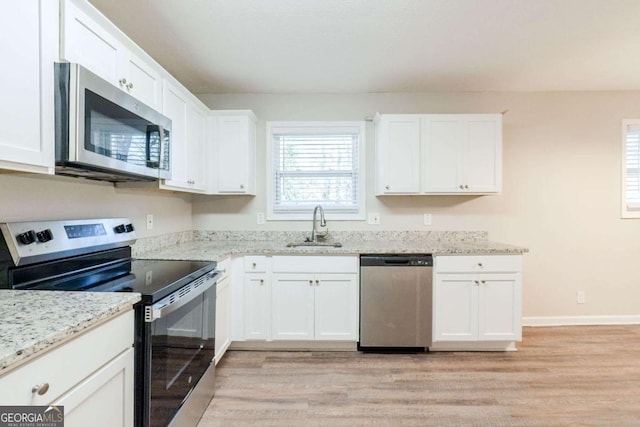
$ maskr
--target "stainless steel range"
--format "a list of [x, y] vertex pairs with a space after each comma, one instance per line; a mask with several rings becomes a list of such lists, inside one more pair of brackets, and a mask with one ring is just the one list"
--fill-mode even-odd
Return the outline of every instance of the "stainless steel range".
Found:
[[177, 426], [195, 426], [213, 397], [214, 388], [215, 314], [215, 286], [218, 275], [215, 263], [167, 260], [136, 260], [131, 257], [131, 245], [136, 239], [134, 228], [127, 218], [0, 223], [0, 288], [31, 290], [89, 291], [96, 292], [139, 292], [143, 300], [135, 307], [136, 326], [135, 349], [136, 358], [135, 377], [135, 425], [144, 427]]

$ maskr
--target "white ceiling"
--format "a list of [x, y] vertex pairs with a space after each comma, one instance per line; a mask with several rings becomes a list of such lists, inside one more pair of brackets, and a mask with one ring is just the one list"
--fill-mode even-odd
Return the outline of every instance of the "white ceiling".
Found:
[[425, 91], [545, 91], [584, 90], [640, 90], [640, 0], [125, 0], [89, 0], [162, 65], [195, 93], [347, 93]]

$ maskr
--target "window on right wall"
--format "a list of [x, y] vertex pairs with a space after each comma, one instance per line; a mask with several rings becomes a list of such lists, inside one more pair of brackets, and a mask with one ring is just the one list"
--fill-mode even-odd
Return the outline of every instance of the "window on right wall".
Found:
[[621, 191], [622, 195], [621, 214], [622, 218], [640, 218], [640, 119], [623, 120], [622, 155], [622, 187]]

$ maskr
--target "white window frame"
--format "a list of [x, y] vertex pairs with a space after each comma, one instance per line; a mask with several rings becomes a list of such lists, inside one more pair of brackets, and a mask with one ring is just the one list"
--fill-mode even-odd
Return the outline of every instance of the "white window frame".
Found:
[[627, 155], [627, 130], [629, 126], [635, 126], [640, 127], [640, 119], [624, 119], [622, 122], [622, 135], [621, 164], [621, 218], [640, 218], [640, 203], [628, 203], [626, 190], [627, 182], [626, 183], [627, 177], [626, 163]]
[[285, 128], [287, 132], [294, 132], [298, 130], [302, 133], [308, 133], [316, 129], [318, 133], [333, 131], [338, 133], [347, 129], [351, 131], [357, 130], [358, 136], [358, 190], [357, 201], [358, 205], [357, 212], [351, 213], [340, 213], [325, 211], [326, 221], [339, 220], [364, 220], [366, 215], [365, 204], [365, 192], [366, 184], [365, 165], [366, 161], [365, 152], [365, 121], [318, 121], [314, 122], [290, 121], [266, 121], [266, 154], [267, 202], [267, 220], [307, 221], [312, 219], [313, 209], [309, 209], [309, 213], [287, 213], [274, 211], [275, 193], [275, 173], [274, 169], [273, 136], [274, 132], [281, 133]]

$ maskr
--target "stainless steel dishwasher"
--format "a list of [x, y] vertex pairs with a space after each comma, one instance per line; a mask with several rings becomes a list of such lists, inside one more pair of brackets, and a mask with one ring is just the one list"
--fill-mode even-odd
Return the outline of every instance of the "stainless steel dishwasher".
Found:
[[359, 350], [368, 350], [395, 349], [402, 350], [425, 350], [431, 345], [432, 337], [432, 279], [433, 257], [429, 255], [361, 255], [360, 262], [360, 334]]

